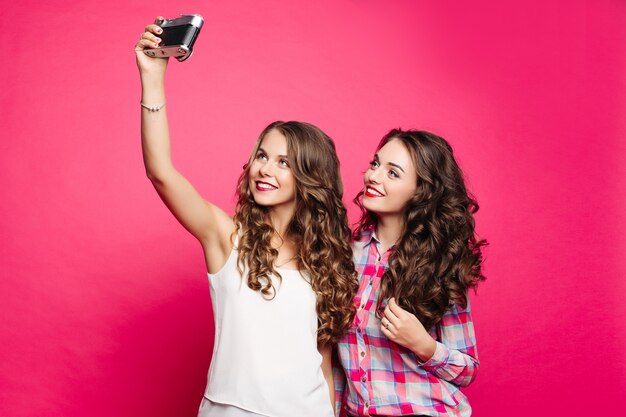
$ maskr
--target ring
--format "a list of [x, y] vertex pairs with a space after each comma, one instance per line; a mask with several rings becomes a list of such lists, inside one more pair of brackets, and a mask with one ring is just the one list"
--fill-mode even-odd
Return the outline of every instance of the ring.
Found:
[[388, 329], [391, 324], [392, 323], [388, 322], [385, 324], [385, 328], [387, 328]]

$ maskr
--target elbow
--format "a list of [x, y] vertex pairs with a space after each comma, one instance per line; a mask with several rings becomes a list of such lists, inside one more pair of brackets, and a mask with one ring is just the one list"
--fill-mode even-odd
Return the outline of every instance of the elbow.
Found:
[[155, 187], [164, 185], [164, 184], [169, 182], [176, 176], [177, 172], [171, 162], [166, 161], [162, 161], [158, 162], [154, 160], [144, 158], [145, 173], [147, 177], [152, 183]]
[[460, 378], [458, 379], [457, 384], [460, 388], [464, 388], [470, 386], [475, 380], [477, 376], [479, 369], [480, 364], [477, 360], [472, 366], [468, 368], [466, 373]]
[[146, 169], [146, 175], [149, 180], [153, 185], [155, 188], [159, 188], [163, 186], [165, 182], [165, 178], [164, 175], [160, 174], [156, 171], [154, 170]]
[[146, 170], [146, 177], [154, 184], [155, 182], [159, 182], [159, 179], [157, 175], [151, 171], [147, 169]]
[[470, 376], [472, 377], [466, 377], [461, 379], [457, 385], [460, 388], [465, 388], [471, 385], [475, 379], [475, 375]]

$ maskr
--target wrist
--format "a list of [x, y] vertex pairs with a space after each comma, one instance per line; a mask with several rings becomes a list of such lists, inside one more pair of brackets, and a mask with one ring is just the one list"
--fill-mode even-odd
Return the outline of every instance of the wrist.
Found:
[[428, 335], [427, 339], [419, 341], [412, 346], [411, 349], [415, 354], [422, 362], [426, 362], [432, 358], [437, 348], [437, 342], [433, 338]]
[[163, 81], [159, 81], [158, 79], [142, 79], [141, 102], [147, 104], [152, 105], [164, 103], [166, 98], [164, 85]]
[[142, 89], [147, 90], [164, 90], [164, 82], [165, 84], [164, 76], [160, 76], [152, 74], [146, 75], [141, 75], [141, 81]]
[[141, 83], [143, 88], [163, 88], [165, 81], [165, 70], [140, 70], [140, 75]]

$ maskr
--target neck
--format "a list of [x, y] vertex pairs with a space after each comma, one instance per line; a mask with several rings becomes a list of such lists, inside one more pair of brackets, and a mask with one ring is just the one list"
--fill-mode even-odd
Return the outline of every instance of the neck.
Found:
[[381, 244], [381, 253], [385, 252], [400, 239], [404, 226], [404, 220], [402, 216], [396, 215], [394, 216], [378, 216], [376, 227], [376, 234]]
[[281, 239], [285, 238], [285, 234], [288, 226], [292, 219], [294, 214], [294, 209], [290, 207], [272, 207], [268, 214], [268, 218], [270, 223], [274, 229]]
[[271, 246], [278, 251], [278, 256], [275, 261], [274, 265], [279, 268], [298, 269], [297, 255], [297, 251], [293, 241], [287, 234], [287, 229], [289, 224], [293, 218], [294, 212], [294, 208], [282, 207], [273, 207], [268, 214], [268, 219], [275, 231], [274, 235], [271, 238]]

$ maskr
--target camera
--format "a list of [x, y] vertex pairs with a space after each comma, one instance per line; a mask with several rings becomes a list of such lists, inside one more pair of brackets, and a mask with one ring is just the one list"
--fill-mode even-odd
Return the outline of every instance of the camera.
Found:
[[159, 36], [162, 40], [157, 48], [143, 50], [149, 57], [174, 57], [181, 62], [189, 58], [193, 52], [193, 46], [204, 23], [203, 17], [195, 13], [191, 15], [181, 15], [179, 18], [159, 20], [154, 22], [164, 30]]

